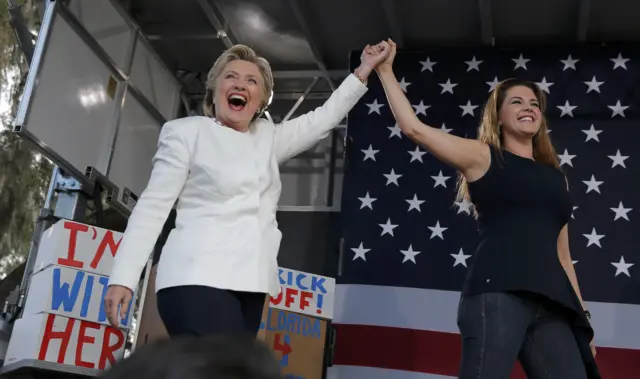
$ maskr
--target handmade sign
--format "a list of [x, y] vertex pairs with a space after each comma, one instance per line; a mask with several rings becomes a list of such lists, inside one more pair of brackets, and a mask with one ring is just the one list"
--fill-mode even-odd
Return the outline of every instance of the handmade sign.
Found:
[[270, 307], [328, 319], [333, 319], [333, 313], [335, 290], [335, 279], [327, 277], [284, 268], [279, 268], [278, 274], [281, 287], [281, 292], [275, 297], [271, 297], [270, 302]]
[[268, 308], [263, 315], [263, 321], [261, 325], [262, 339], [273, 351], [282, 369], [282, 373], [285, 379], [322, 379], [327, 325], [327, 321], [317, 318], [278, 309]]
[[108, 277], [122, 237], [121, 233], [67, 220], [60, 220], [45, 232], [41, 240], [34, 271], [31, 277], [23, 314], [15, 323], [5, 359], [5, 364], [15, 363], [25, 359], [43, 361], [91, 369], [103, 370], [123, 357], [128, 330], [131, 326], [137, 293], [129, 305], [129, 310], [117, 329], [108, 325], [104, 305], [104, 299], [108, 284]]

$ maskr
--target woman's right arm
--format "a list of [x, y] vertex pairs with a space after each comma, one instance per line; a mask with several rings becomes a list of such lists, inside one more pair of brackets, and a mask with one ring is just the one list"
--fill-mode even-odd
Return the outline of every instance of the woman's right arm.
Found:
[[393, 42], [389, 41], [391, 50], [390, 57], [391, 62], [379, 66], [377, 72], [383, 86], [390, 107], [399, 127], [407, 137], [425, 148], [439, 160], [459, 171], [470, 181], [480, 178], [488, 169], [490, 162], [490, 152], [487, 145], [477, 140], [458, 137], [436, 128], [431, 127], [421, 122], [416, 115], [410, 103], [401, 88], [392, 69], [392, 64], [396, 48]]
[[141, 195], [128, 221], [127, 228], [121, 241], [114, 262], [109, 280], [109, 286], [117, 285], [125, 287], [134, 292], [138, 284], [139, 279], [167, 218], [185, 183], [189, 172], [190, 156], [185, 137], [185, 129], [189, 129], [191, 125], [185, 125], [182, 120], [175, 120], [167, 123], [162, 128], [158, 143], [158, 149], [153, 159], [153, 169], [147, 186]]

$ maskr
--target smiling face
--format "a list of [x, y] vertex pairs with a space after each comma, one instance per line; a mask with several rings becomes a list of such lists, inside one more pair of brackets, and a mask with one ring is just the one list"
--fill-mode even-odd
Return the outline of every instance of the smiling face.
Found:
[[502, 129], [502, 133], [506, 135], [519, 136], [525, 136], [531, 138], [537, 134], [540, 129], [542, 122], [542, 113], [540, 107], [540, 102], [531, 88], [523, 85], [520, 85], [509, 88], [506, 92], [498, 113], [499, 124]]
[[243, 60], [234, 60], [227, 63], [216, 80], [214, 101], [215, 107], [215, 115], [219, 122], [236, 130], [245, 131], [264, 102], [263, 96], [264, 80], [258, 66], [254, 63]]
[[506, 90], [504, 98], [500, 105], [498, 115], [499, 124], [505, 136], [524, 136], [532, 138], [537, 134], [541, 126], [543, 116], [541, 111], [540, 102], [533, 90], [527, 86], [521, 85], [517, 85]]

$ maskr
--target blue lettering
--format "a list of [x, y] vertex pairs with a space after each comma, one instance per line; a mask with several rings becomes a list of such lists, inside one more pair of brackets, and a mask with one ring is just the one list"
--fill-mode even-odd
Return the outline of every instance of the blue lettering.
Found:
[[314, 292], [321, 291], [324, 295], [328, 291], [324, 288], [324, 284], [326, 280], [326, 278], [319, 278], [315, 276], [313, 278], [312, 276], [312, 281], [311, 285], [312, 289], [310, 289]]
[[[96, 283], [102, 286], [100, 306], [97, 317], [97, 322], [104, 322], [107, 320], [103, 299], [106, 294], [109, 277], [106, 277], [88, 274], [79, 270], [75, 272], [75, 277], [72, 284], [68, 283], [62, 283], [61, 268], [53, 268], [52, 287], [51, 311], [59, 311], [62, 305], [63, 312], [73, 313], [75, 306], [79, 299], [79, 295], [85, 276], [86, 278], [86, 285], [84, 289], [79, 312], [79, 317], [84, 318], [92, 318], [89, 313], [93, 291]], [[126, 316], [122, 321], [122, 325], [127, 326], [129, 316], [132, 310], [133, 298], [129, 304]]]
[[[282, 357], [280, 361], [280, 366], [283, 367], [288, 366], [289, 362], [289, 354], [287, 354]], [[289, 345], [291, 344], [289, 335], [284, 334], [286, 335], [283, 336], [284, 342], [284, 344]]]
[[[268, 331], [290, 333], [313, 338], [321, 339], [321, 324], [319, 319], [304, 316], [294, 313], [288, 313], [284, 311], [280, 311], [270, 308], [267, 315], [266, 327]], [[277, 318], [273, 317], [274, 323], [272, 320], [272, 312], [277, 312]]]
[[87, 317], [88, 310], [90, 303], [92, 290], [93, 290], [94, 277], [92, 275], [88, 275], [87, 278], [87, 283], [85, 287], [84, 295], [81, 309], [80, 314], [81, 317]]
[[81, 285], [85, 274], [81, 271], [77, 271], [71, 290], [68, 288], [70, 287], [68, 283], [61, 284], [61, 268], [54, 268], [53, 277], [52, 302], [51, 307], [52, 310], [59, 310], [60, 305], [63, 304], [63, 308], [65, 312], [72, 312], [78, 297]]
[[[102, 289], [101, 300], [103, 300], [106, 295], [106, 293], [108, 289], [108, 282], [109, 278], [107, 277], [100, 277], [98, 281], [101, 286], [102, 284]], [[107, 320], [106, 313], [104, 306], [104, 301], [101, 301], [98, 317], [98, 322], [103, 322]]]
[[302, 274], [298, 274], [297, 277], [296, 283], [298, 287], [299, 288], [304, 291], [308, 290], [308, 287], [304, 286], [302, 282], [306, 277], [306, 275], [301, 273]]
[[[281, 285], [285, 285], [295, 287], [304, 291], [309, 290], [309, 286], [305, 284], [305, 280], [310, 276], [304, 273], [299, 273], [294, 277], [294, 273], [291, 271], [286, 271], [286, 273], [284, 269], [279, 269], [278, 276], [279, 274], [279, 281]], [[311, 282], [310, 286], [312, 292], [320, 292], [326, 295], [327, 291], [324, 286], [327, 278], [318, 277], [311, 274]], [[283, 273], [285, 275], [283, 278]]]
[[266, 324], [266, 329], [269, 331], [273, 331], [277, 330], [270, 325], [274, 324], [271, 322], [272, 318], [272, 314], [274, 311], [274, 309], [270, 308], [268, 310]]

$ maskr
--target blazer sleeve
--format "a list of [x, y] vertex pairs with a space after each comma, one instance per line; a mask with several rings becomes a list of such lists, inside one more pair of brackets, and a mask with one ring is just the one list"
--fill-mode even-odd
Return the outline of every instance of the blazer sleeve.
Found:
[[316, 143], [328, 136], [330, 131], [338, 125], [366, 92], [368, 88], [355, 75], [350, 74], [323, 105], [309, 112], [294, 119], [286, 121], [275, 127], [274, 149], [278, 162], [281, 163], [312, 147]]
[[142, 193], [129, 219], [128, 224], [116, 255], [109, 280], [109, 285], [120, 285], [128, 288], [135, 292], [142, 272], [148, 260], [168, 216], [184, 185], [188, 176], [190, 163], [190, 156], [184, 133], [180, 128], [186, 126], [179, 122], [173, 121], [165, 124], [161, 131], [158, 143], [158, 149], [153, 159], [153, 169], [147, 187]]

